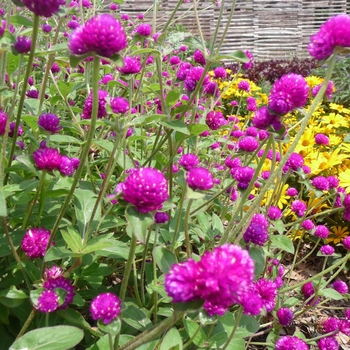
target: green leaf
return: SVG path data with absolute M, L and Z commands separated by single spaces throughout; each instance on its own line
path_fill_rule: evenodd
M 25 6 L 21 0 L 11 0 L 16 6 L 21 7 L 25 7 Z
M 7 206 L 5 196 L 3 191 L 1 188 L 0 193 L 0 216 L 2 217 L 6 217 L 7 215 Z
M 214 324 L 218 321 L 218 317 L 215 315 L 210 317 L 204 309 L 200 311 L 198 316 L 199 316 L 200 323 L 204 326 Z
M 177 346 L 178 349 L 181 350 L 183 349 L 183 345 L 181 336 L 179 332 L 176 328 L 171 328 L 166 334 L 161 344 L 160 349 L 161 350 L 168 350 L 172 349 Z
M 66 43 L 60 43 L 55 45 L 54 45 L 47 49 L 43 50 L 39 50 L 35 52 L 35 56 L 42 56 L 55 53 L 56 52 L 62 52 L 63 50 L 67 50 L 68 48 Z
M 191 124 L 190 127 L 190 132 L 191 136 L 197 136 L 204 132 L 204 131 L 209 130 L 208 126 L 204 124 Z
M 186 198 L 189 199 L 200 199 L 204 197 L 205 197 L 205 193 L 204 193 L 200 191 L 196 191 L 192 189 L 189 187 L 188 186 L 187 191 Z
M 240 320 L 239 325 L 235 333 L 234 338 L 242 338 L 250 335 L 256 333 L 259 328 L 260 328 L 260 324 L 259 323 L 254 317 L 246 315 L 243 315 Z
M 321 291 L 321 295 L 322 295 L 327 298 L 330 298 L 334 300 L 342 300 L 343 298 L 342 294 L 341 294 L 334 289 L 332 288 L 326 288 Z
M 90 240 L 89 241 L 82 251 L 83 254 L 87 254 L 104 249 L 110 246 L 111 242 L 111 240 L 110 239 L 113 234 L 105 234 L 96 237 Z
M 187 333 L 192 340 L 193 343 L 198 346 L 201 347 L 203 346 L 205 341 L 206 341 L 206 335 L 203 329 L 197 330 L 200 326 L 195 322 L 189 319 L 185 319 L 183 322 Z M 196 335 L 194 334 L 197 333 Z
M 243 51 L 237 50 L 231 54 L 225 55 L 221 55 L 217 57 L 216 56 L 216 61 L 220 61 L 226 59 L 233 60 L 239 62 L 245 63 L 249 62 L 249 59 Z
M 172 303 L 174 310 L 179 311 L 191 311 L 198 310 L 203 306 L 204 302 L 204 301 L 200 299 L 196 300 L 187 302 Z
M 30 115 L 22 115 L 21 118 L 31 129 L 35 131 L 38 130 L 38 117 Z M 52 136 L 54 136 L 53 134 Z
M 180 92 L 177 90 L 173 90 L 169 91 L 166 97 L 165 103 L 166 101 L 166 106 L 171 107 L 173 107 L 176 103 L 178 100 L 180 96 Z
M 164 274 L 168 272 L 173 264 L 177 263 L 177 260 L 175 254 L 165 247 L 159 246 L 153 249 L 153 259 L 154 257 L 156 263 L 160 269 Z
M 254 260 L 255 264 L 255 275 L 259 275 L 264 271 L 265 265 L 265 256 L 263 250 L 257 247 L 251 247 L 249 250 L 249 254 L 252 259 Z
M 70 249 L 75 253 L 81 253 L 83 245 L 82 237 L 70 226 L 67 227 L 68 231 L 62 230 L 61 231 L 62 236 L 65 241 Z
M 106 325 L 100 320 L 98 322 L 98 327 L 102 332 L 111 334 L 115 336 L 120 332 L 121 326 L 121 322 L 119 318 L 118 319 L 114 319 L 113 321 Z
M 132 52 L 133 56 L 134 56 L 144 53 L 149 53 L 154 54 L 161 55 L 161 52 L 158 50 L 149 48 L 145 48 L 143 49 L 139 49 L 135 51 Z
M 57 135 L 51 135 L 50 140 L 50 141 L 60 143 L 69 143 L 80 144 L 83 142 L 78 139 L 74 137 L 67 135 L 61 135 L 55 134 Z
M 148 227 L 154 222 L 154 217 L 149 214 L 144 214 L 140 213 L 132 206 L 128 206 L 128 207 L 125 212 L 125 215 L 128 222 L 132 229 L 132 231 L 135 236 L 140 242 L 145 243 L 146 239 L 147 231 Z
M 182 39 L 181 43 L 191 46 L 200 50 L 201 51 L 205 50 L 204 49 L 202 43 L 198 38 L 193 36 L 188 36 L 190 37 L 186 37 L 183 41 Z
M 60 259 L 68 258 L 73 257 L 80 257 L 84 254 L 82 253 L 74 253 L 71 251 L 65 248 L 61 247 L 57 247 L 53 246 L 54 247 L 50 247 L 46 253 L 44 259 L 46 262 L 55 260 Z
M 21 290 L 17 290 L 15 286 L 10 287 L 10 288 L 0 291 L 0 303 L 10 308 L 14 308 L 17 307 L 23 303 L 25 299 L 28 299 L 28 295 L 22 291 Z
M 78 55 L 80 56 L 74 55 L 70 55 L 69 58 L 70 65 L 72 68 L 76 68 L 81 61 L 90 56 L 87 54 L 83 55 Z
M 294 254 L 294 249 L 293 242 L 288 237 L 280 235 L 274 235 L 270 237 L 271 242 L 274 247 L 281 249 L 289 253 Z
M 277 220 L 273 222 L 273 225 L 277 231 L 280 235 L 284 235 L 283 234 L 285 230 L 284 224 L 282 220 Z
M 128 324 L 135 329 L 143 331 L 152 327 L 152 323 L 145 313 L 141 310 L 132 304 L 130 303 L 126 303 L 127 306 L 125 310 L 122 311 L 122 319 Z
M 190 135 L 190 133 L 186 124 L 179 120 L 176 120 L 168 122 L 166 121 L 161 121 L 158 123 L 166 127 L 174 130 L 186 135 Z
M 109 245 L 106 247 L 97 251 L 96 250 L 96 255 L 114 259 L 121 259 L 126 260 L 128 259 L 129 251 L 129 247 L 126 243 L 119 241 L 115 240 L 111 240 L 110 242 L 109 240 Z
M 4 257 L 9 255 L 12 254 L 11 248 L 10 248 L 7 237 L 4 235 L 0 235 L 0 257 Z M 20 246 L 23 236 L 25 232 L 24 230 L 19 230 L 10 234 L 11 238 L 16 249 Z
M 289 308 L 294 306 L 300 303 L 301 302 L 300 299 L 299 299 L 295 297 L 290 297 L 292 298 L 289 298 L 284 302 L 282 306 L 285 307 Z
M 22 25 L 27 27 L 31 27 L 33 26 L 33 22 L 28 18 L 24 16 L 18 15 L 14 15 L 10 17 L 10 22 L 11 24 L 15 24 Z
M 46 349 L 55 350 L 65 350 L 73 347 L 79 343 L 83 338 L 84 334 L 82 330 L 72 326 L 56 326 L 54 327 L 47 327 L 34 330 L 27 333 L 18 339 L 11 345 L 10 350 L 48 350 Z
M 20 61 L 20 57 L 18 54 L 17 56 L 13 54 L 10 52 L 8 52 L 7 63 L 7 71 L 8 75 L 12 76 L 12 74 L 18 69 L 19 59 Z

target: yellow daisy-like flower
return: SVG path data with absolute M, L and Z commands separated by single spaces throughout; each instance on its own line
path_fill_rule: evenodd
M 350 234 L 348 231 L 348 227 L 337 226 L 333 226 L 332 228 L 333 230 L 327 240 L 327 244 L 331 242 L 335 244 L 339 243 L 345 239 Z
M 315 196 L 313 192 L 310 192 L 309 194 L 310 196 L 308 202 L 308 206 L 307 204 L 308 209 L 312 209 L 311 213 L 314 214 L 318 213 L 319 212 L 323 209 L 325 208 L 329 208 L 329 207 L 326 202 L 322 202 L 322 199 Z
M 329 105 L 330 109 L 332 109 L 338 111 L 339 113 L 350 114 L 350 109 L 345 108 L 344 106 L 333 103 L 330 103 Z
M 304 231 L 302 230 L 294 230 L 292 231 L 285 236 L 289 238 L 293 241 L 297 240 L 298 239 L 302 239 L 303 235 L 304 235 Z
M 310 77 L 306 77 L 305 79 L 309 87 L 312 88 L 322 83 L 324 80 L 323 78 L 315 76 L 308 76 Z
M 279 191 L 277 190 L 274 194 L 274 190 L 272 189 L 267 191 L 263 200 L 262 199 L 262 204 L 266 204 L 270 203 L 271 197 L 274 196 L 271 203 L 272 205 L 276 205 L 281 209 L 283 209 L 284 205 L 287 205 L 289 202 L 290 196 L 286 195 L 286 191 L 290 185 L 286 184 L 283 187 L 280 195 L 279 198 L 276 198 L 278 194 Z
M 328 128 L 333 128 L 346 127 L 350 126 L 348 122 L 342 115 L 334 113 L 330 113 L 329 115 L 325 116 L 322 117 L 321 122 L 323 124 L 327 124 Z
M 339 174 L 339 180 L 340 180 L 339 184 L 340 186 L 345 188 L 347 193 L 350 193 L 350 169 L 346 169 L 346 170 L 340 173 Z

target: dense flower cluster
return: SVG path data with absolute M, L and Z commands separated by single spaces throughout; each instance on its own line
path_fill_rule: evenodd
M 105 324 L 111 323 L 114 319 L 118 317 L 121 311 L 121 302 L 119 298 L 115 294 L 106 292 L 108 293 L 103 293 L 94 298 L 90 306 L 90 312 L 94 320 L 101 320 Z
M 33 259 L 35 258 L 44 257 L 50 236 L 50 231 L 44 228 L 40 228 L 36 227 L 31 229 L 27 230 L 22 240 L 21 246 L 23 250 L 27 256 Z M 51 246 L 55 243 L 52 241 Z
M 23 4 L 31 11 L 37 16 L 50 17 L 58 11 L 61 5 L 65 5 L 66 2 L 63 0 L 22 0 Z

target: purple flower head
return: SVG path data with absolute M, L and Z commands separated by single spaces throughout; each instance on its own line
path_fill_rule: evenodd
M 252 242 L 251 243 L 261 246 L 264 246 L 265 244 L 268 240 L 268 233 L 267 229 L 259 224 L 255 223 L 250 223 L 243 236 L 244 239 L 246 243 Z
M 111 98 L 110 104 L 112 111 L 117 114 L 120 113 L 126 113 L 130 108 L 129 101 L 122 97 L 116 97 L 112 99 Z
M 179 165 L 185 168 L 186 171 L 188 171 L 195 167 L 199 165 L 199 161 L 198 157 L 194 154 L 189 153 L 187 154 L 182 155 L 178 162 Z
M 327 227 L 323 225 L 317 225 L 314 233 L 315 235 L 316 236 L 323 239 L 327 238 L 329 234 L 329 231 Z
M 208 169 L 201 167 L 196 167 L 189 170 L 186 177 L 186 181 L 189 187 L 194 190 L 208 190 L 212 188 L 214 184 L 212 175 Z
M 299 338 L 295 336 L 281 336 L 277 341 L 275 345 L 275 350 L 308 350 L 309 348 L 307 344 L 302 340 Z
M 179 64 L 181 63 L 181 59 L 177 56 L 172 56 L 171 58 L 170 56 L 169 62 L 170 64 L 175 65 Z
M 238 146 L 240 150 L 248 152 L 252 152 L 256 150 L 259 146 L 259 142 L 258 141 L 255 137 L 250 136 L 246 136 L 244 137 L 238 141 Z
M 225 160 L 225 165 L 230 168 L 240 167 L 242 166 L 242 162 L 241 162 L 240 158 L 236 157 L 238 158 L 231 158 L 231 156 L 228 156 Z
M 277 220 L 281 218 L 282 218 L 282 214 L 281 210 L 277 207 L 276 206 L 272 206 L 269 208 L 268 217 L 272 220 Z
M 346 237 L 343 241 L 344 248 L 347 250 L 350 250 L 350 236 L 348 237 Z
M 74 286 L 70 283 L 70 281 L 62 276 L 59 276 L 55 278 L 50 278 L 45 281 L 43 285 L 45 289 L 54 291 L 57 288 L 64 289 L 66 293 L 64 302 L 57 308 L 60 309 L 64 309 L 69 305 L 67 304 L 72 303 L 75 294 L 74 290 Z
M 8 132 L 9 137 L 13 137 L 14 135 L 16 124 L 16 122 L 11 122 L 9 125 L 9 134 Z M 18 126 L 17 135 L 20 136 L 24 133 L 24 131 L 21 125 Z
M 44 257 L 46 250 L 47 245 L 50 235 L 50 231 L 43 228 L 36 227 L 31 229 L 27 230 L 22 240 L 21 246 L 23 250 L 27 256 L 33 259 L 41 257 Z M 52 241 L 51 246 L 54 244 Z
M 58 168 L 58 169 L 63 176 L 72 176 L 77 168 L 78 168 L 80 163 L 80 159 L 76 158 L 70 158 L 67 156 L 63 155 L 61 158 L 61 162 Z
M 63 270 L 61 267 L 54 265 L 53 266 L 45 269 L 44 276 L 44 280 L 53 279 L 51 278 L 56 278 L 63 275 Z
M 48 313 L 56 311 L 59 306 L 59 298 L 57 294 L 52 290 L 44 290 L 39 297 L 37 305 L 34 307 L 38 310 L 44 313 Z
M 316 134 L 315 136 L 315 140 L 316 144 L 321 145 L 329 145 L 329 139 L 326 135 L 322 134 Z
M 114 294 L 109 292 L 100 294 L 92 300 L 90 307 L 90 311 L 91 315 L 94 320 L 102 320 L 103 324 L 108 324 L 112 322 L 116 318 L 120 315 L 121 309 L 121 302 L 119 298 Z
M 214 314 L 223 315 L 228 307 L 235 303 L 241 303 L 243 297 L 253 282 L 254 276 L 254 262 L 250 257 L 247 251 L 238 246 L 230 244 L 226 244 L 215 248 L 212 252 L 205 252 L 198 264 L 199 266 L 198 291 L 201 299 L 205 301 L 204 307 L 210 316 Z
M 267 312 L 271 312 L 275 307 L 276 304 L 275 299 L 277 295 L 277 288 L 274 282 L 268 279 L 262 278 L 255 283 L 258 293 L 262 299 L 263 305 Z
M 22 3 L 32 12 L 37 16 L 50 17 L 58 11 L 60 6 L 66 5 L 64 4 L 67 3 L 63 0 L 22 0 Z
M 289 326 L 292 320 L 294 315 L 291 309 L 287 308 L 281 308 L 277 310 L 278 323 L 283 326 Z
M 329 19 L 321 26 L 317 34 L 311 36 L 309 46 L 308 44 L 308 49 L 311 56 L 318 60 L 322 60 L 325 59 L 331 55 L 337 46 L 342 47 L 350 47 L 350 16 L 346 14 L 340 14 Z
M 188 91 L 194 91 L 198 82 L 199 82 L 202 76 L 204 71 L 204 67 L 200 67 L 196 66 L 198 67 L 192 67 L 188 72 L 186 78 L 184 82 L 184 88 Z M 208 84 L 210 80 L 208 74 L 206 74 L 202 85 L 204 86 Z
M 277 80 L 274 84 L 270 92 L 269 99 L 269 104 L 268 106 L 270 110 L 279 115 L 283 115 L 288 113 L 292 111 L 293 109 L 302 107 L 306 104 L 308 97 L 309 90 L 308 85 L 305 79 L 301 75 L 290 73 L 282 76 L 279 80 Z
M 4 135 L 6 130 L 6 126 L 8 119 L 8 118 L 7 114 L 3 111 L 0 110 L 0 135 Z
M 165 223 L 169 221 L 169 215 L 167 213 L 163 212 L 157 212 L 154 217 L 156 225 L 157 224 L 161 224 Z
M 38 99 L 39 93 L 39 91 L 35 89 L 30 89 L 32 90 L 28 90 L 26 93 L 26 96 L 30 98 L 37 99 Z
M 58 168 L 61 162 L 61 157 L 62 157 L 57 149 L 52 148 L 48 148 L 44 147 L 46 148 L 40 148 L 37 150 L 33 152 L 33 156 L 36 167 L 40 170 L 46 170 L 50 172 Z
M 292 187 L 291 187 L 287 189 L 286 194 L 291 197 L 294 197 L 298 195 L 298 190 Z
M 337 341 L 332 337 L 321 338 L 317 345 L 320 350 L 337 350 L 339 349 L 339 345 Z
M 173 298 L 173 303 L 180 302 L 185 302 L 195 300 L 200 298 L 200 292 L 198 289 L 198 281 L 200 274 L 198 263 L 190 259 L 185 262 L 178 264 L 173 264 L 169 271 L 165 276 L 165 290 L 169 296 Z
M 339 320 L 339 328 L 340 332 L 341 332 L 347 336 L 349 337 L 350 335 L 350 322 L 347 320 Z
M 268 108 L 265 106 L 263 106 L 255 112 L 254 117 L 253 115 L 252 123 L 256 128 L 263 129 L 267 129 L 272 123 L 275 118 L 275 116 L 269 113 Z
M 242 305 L 244 310 L 244 314 L 250 315 L 255 316 L 253 315 L 258 315 L 260 314 L 263 307 L 263 303 L 255 285 L 253 283 L 243 296 L 241 301 L 241 305 Z
M 330 255 L 329 256 L 334 254 L 335 250 L 332 246 L 328 245 L 325 245 L 321 247 L 320 250 L 323 255 L 328 255 L 326 256 Z
M 324 93 L 327 99 L 330 100 L 332 99 L 332 96 L 334 87 L 334 83 L 331 81 L 329 81 L 326 89 L 325 93 Z M 321 88 L 323 84 L 320 84 L 316 86 L 312 89 L 312 96 L 315 97 L 317 95 Z
M 29 38 L 25 36 L 18 36 L 16 42 L 14 43 L 14 47 L 19 54 L 22 54 L 30 52 L 32 40 Z
M 122 189 L 124 200 L 134 205 L 137 211 L 142 213 L 146 213 L 160 209 L 162 205 L 168 198 L 168 182 L 163 173 L 156 169 L 148 167 L 150 168 L 139 168 L 132 172 L 126 179 Z
M 42 26 L 42 28 L 43 32 L 48 33 L 50 33 L 52 29 L 52 26 L 46 23 Z
M 337 318 L 333 317 L 329 317 L 324 321 L 322 325 L 325 333 L 327 333 L 335 331 L 339 329 L 339 321 Z
M 313 224 L 312 220 L 309 219 L 305 220 L 302 224 L 302 228 L 308 231 L 310 231 L 314 229 L 315 227 L 314 222 Z
M 304 215 L 307 209 L 307 207 L 306 203 L 300 200 L 296 200 L 292 202 L 291 206 L 291 210 L 299 217 L 305 216 Z
M 98 113 L 97 118 L 101 119 L 107 115 L 106 105 L 107 103 L 108 92 L 104 90 L 99 90 L 98 93 Z M 93 104 L 93 94 L 92 90 L 90 94 L 88 97 L 85 101 L 82 116 L 81 114 L 82 119 L 91 119 Z
M 216 79 L 220 79 L 218 78 L 222 79 L 226 78 L 227 74 L 226 70 L 225 68 L 220 66 L 220 67 L 215 68 L 214 71 L 214 78 Z
M 238 86 L 238 90 L 240 90 L 248 92 L 250 91 L 250 83 L 248 81 L 244 80 L 243 80 L 239 82 L 237 88 Z
M 336 177 L 331 175 L 327 177 L 327 180 L 329 184 L 329 188 L 331 189 L 332 188 L 337 188 L 339 185 L 340 180 Z
M 244 52 L 249 60 L 249 62 L 245 63 L 242 64 L 242 67 L 246 70 L 248 70 L 252 67 L 253 63 L 253 57 L 251 53 L 247 50 L 245 51 Z
M 257 105 L 256 101 L 254 97 L 248 97 L 247 100 L 247 110 L 250 111 L 254 112 L 257 111 Z
M 122 67 L 118 67 L 117 70 L 123 74 L 136 74 L 140 72 L 142 68 L 141 62 L 136 58 L 135 57 L 127 56 L 124 59 L 124 66 Z
M 314 288 L 312 284 L 312 282 L 308 282 L 302 286 L 301 291 L 306 299 L 310 298 L 315 292 Z
M 121 19 L 127 21 L 129 20 L 129 16 L 126 14 L 121 14 Z
M 326 178 L 322 176 L 318 176 L 311 180 L 312 185 L 317 189 L 323 191 L 328 191 L 329 189 L 329 184 L 327 178 Z
M 251 126 L 247 127 L 245 131 L 246 131 L 246 135 L 249 136 L 257 137 L 258 136 L 258 132 L 257 128 L 254 127 L 254 126 Z
M 56 133 L 62 129 L 62 126 L 58 126 L 60 121 L 58 116 L 54 114 L 48 113 L 49 114 L 44 114 L 40 115 L 38 121 L 38 125 L 46 131 L 51 134 L 55 134 Z
M 302 167 L 304 163 L 304 159 L 300 154 L 296 153 L 292 153 L 290 157 L 286 163 L 286 167 L 290 169 L 295 171 Z
M 141 36 L 146 37 L 150 36 L 150 35 L 152 31 L 152 26 L 148 24 L 144 23 L 141 23 L 136 29 L 136 33 Z
M 232 168 L 230 172 L 234 179 L 239 182 L 250 182 L 254 175 L 255 171 L 253 168 L 246 166 L 242 166 L 244 167 L 236 167 Z
M 221 126 L 229 124 L 228 123 L 228 122 L 220 111 L 211 111 L 207 114 L 206 119 L 206 123 L 211 130 L 216 130 L 220 128 Z
M 83 26 L 79 27 L 71 34 L 68 46 L 72 54 L 77 55 L 83 55 L 89 53 L 95 53 L 104 57 L 110 57 L 122 50 L 127 46 L 127 38 L 122 25 L 112 16 L 108 14 L 104 14 L 91 17 Z
M 350 320 L 350 308 L 349 308 L 345 310 L 345 316 L 347 320 Z
M 110 10 L 115 11 L 118 9 L 118 5 L 114 4 L 111 4 L 110 6 Z
M 214 82 L 209 82 L 204 88 L 204 93 L 208 94 L 209 95 L 215 95 L 217 98 L 219 95 L 219 89 L 217 83 L 218 82 L 212 81 Z
M 333 282 L 331 286 L 338 292 L 341 294 L 347 294 L 348 292 L 348 287 L 346 283 L 340 280 L 337 280 Z
M 198 63 L 203 66 L 206 64 L 206 61 L 202 51 L 201 51 L 198 49 L 194 51 L 193 57 L 195 62 Z

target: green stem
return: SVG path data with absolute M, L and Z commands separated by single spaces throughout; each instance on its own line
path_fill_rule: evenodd
M 37 310 L 33 308 L 26 321 L 22 328 L 18 334 L 16 338 L 16 340 L 22 336 L 26 331 L 28 327 L 34 318 L 35 314 L 36 314 Z
M 114 350 L 114 344 L 113 346 L 114 342 L 114 339 L 111 333 L 108 333 L 109 344 L 109 348 L 110 350 Z
M 171 14 L 168 20 L 162 29 L 162 32 L 165 33 L 167 29 L 175 15 L 177 11 L 183 2 L 183 0 L 179 0 Z
M 236 330 L 237 330 L 239 323 L 243 314 L 243 308 L 241 305 L 240 307 L 237 313 L 236 312 L 235 324 L 232 330 L 230 335 L 227 340 L 225 344 L 223 345 L 222 350 L 225 350 L 229 345 L 231 341 L 232 340 Z
M 148 234 L 147 235 L 144 249 L 141 266 L 141 281 L 140 285 L 141 291 L 141 297 L 142 305 L 145 305 L 145 271 L 146 259 L 148 250 L 149 242 L 152 231 L 152 225 L 151 225 L 148 230 Z
M 201 27 L 200 19 L 199 19 L 197 7 L 197 0 L 193 0 L 193 4 L 194 14 L 196 21 L 197 27 L 196 29 L 198 30 L 202 45 L 203 49 L 203 54 L 204 58 L 207 58 L 208 52 L 207 54 L 206 46 L 203 34 Z
M 193 199 L 190 199 L 188 203 L 184 223 L 184 229 L 185 235 L 186 247 L 187 257 L 190 258 L 192 257 L 191 245 L 190 240 L 189 231 L 189 227 L 188 223 L 190 214 L 190 209 L 193 202 Z

